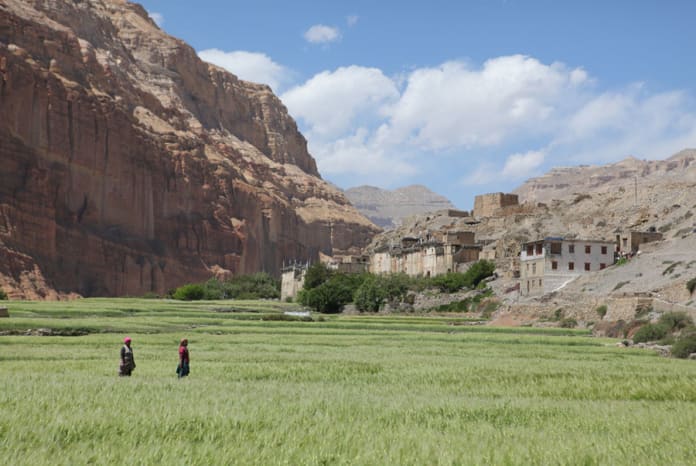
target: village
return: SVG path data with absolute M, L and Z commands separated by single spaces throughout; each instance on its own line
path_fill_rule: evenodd
M 496 273 L 514 283 L 515 299 L 543 296 L 560 289 L 580 276 L 603 270 L 621 260 L 628 260 L 639 253 L 641 244 L 662 240 L 663 234 L 651 227 L 646 231 L 631 229 L 616 231 L 613 238 L 548 236 L 521 241 L 513 248 L 498 247 L 498 240 L 487 238 L 477 238 L 476 226 L 484 220 L 508 217 L 528 211 L 530 206 L 520 203 L 516 194 L 498 192 L 475 196 L 474 208 L 471 212 L 451 209 L 435 213 L 441 216 L 459 220 L 467 229 L 448 229 L 428 230 L 417 236 L 402 236 L 385 244 L 369 247 L 361 255 L 322 256 L 321 260 L 328 268 L 344 273 L 363 273 L 381 274 L 402 273 L 412 277 L 432 277 L 452 272 L 464 272 L 473 263 L 480 260 L 490 260 L 496 263 Z M 293 299 L 303 287 L 305 271 L 310 264 L 293 261 L 282 269 L 281 288 L 281 300 Z

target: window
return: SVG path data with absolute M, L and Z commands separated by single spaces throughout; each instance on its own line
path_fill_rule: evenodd
M 568 265 L 568 270 L 574 270 L 574 262 L 569 262 Z
M 536 253 L 537 255 L 541 255 L 543 252 L 543 245 L 540 243 L 536 245 Z
M 532 274 L 536 274 L 536 263 L 533 263 L 532 266 Z
M 585 245 L 585 252 L 586 254 L 590 254 L 591 252 L 591 246 L 589 245 Z
M 557 242 L 550 244 L 550 253 L 553 254 L 560 254 L 562 253 L 561 246 L 562 246 L 561 243 Z
M 527 248 L 527 256 L 532 256 L 534 253 L 534 246 L 532 245 L 528 245 Z
M 542 284 L 542 279 L 539 279 L 539 285 L 541 288 Z
M 591 270 L 590 267 L 590 263 L 584 263 L 584 269 L 585 271 L 589 271 Z
M 602 255 L 606 255 L 607 253 L 607 246 L 601 246 L 601 253 Z
M 572 244 L 568 246 L 568 250 L 571 254 L 575 252 L 575 248 L 573 244 Z
M 600 270 L 604 269 L 606 268 L 606 264 L 604 263 L 600 263 Z
M 558 268 L 558 263 L 557 261 L 553 261 L 551 262 L 552 268 L 552 270 L 557 270 Z

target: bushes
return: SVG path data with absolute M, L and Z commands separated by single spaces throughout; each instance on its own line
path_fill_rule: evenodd
M 688 358 L 691 353 L 696 353 L 696 327 L 687 332 L 684 332 L 682 336 L 673 344 L 672 349 L 672 356 L 679 358 Z
M 187 284 L 176 289 L 172 297 L 175 299 L 180 300 L 190 301 L 195 300 L 200 300 L 204 299 L 206 293 L 205 289 L 202 285 L 198 284 Z
M 475 289 L 484 279 L 493 275 L 495 269 L 495 265 L 492 261 L 482 260 L 475 263 L 464 273 L 452 272 L 432 278 L 432 285 L 440 289 L 440 291 L 447 293 L 453 293 L 458 291 L 465 287 L 471 289 Z
M 682 329 L 693 325 L 694 323 L 692 318 L 684 312 L 669 312 L 671 313 L 666 313 L 661 316 L 658 322 L 668 327 L 668 329 L 673 331 Z
M 595 311 L 599 317 L 603 319 L 605 316 L 608 310 L 607 305 L 604 304 L 599 306 L 595 309 Z
M 7 300 L 8 298 L 8 297 L 5 291 L 1 289 L 0 290 L 0 300 Z
M 686 287 L 690 294 L 693 294 L 695 289 L 696 289 L 696 278 L 692 278 L 686 283 Z
M 337 273 L 331 276 L 328 280 L 313 288 L 308 289 L 305 281 L 305 287 L 298 294 L 297 302 L 310 308 L 317 312 L 326 313 L 337 313 L 341 311 L 342 307 L 352 301 L 354 292 L 362 283 L 366 277 L 365 275 L 352 275 Z
M 389 298 L 389 294 L 387 286 L 386 280 L 380 276 L 370 275 L 363 282 L 355 291 L 353 297 L 353 301 L 359 311 L 377 312 L 385 301 Z
M 658 323 L 656 324 L 647 324 L 643 326 L 634 334 L 633 339 L 635 343 L 647 342 L 660 340 L 665 337 L 669 333 L 670 329 L 668 326 L 662 323 Z
M 172 298 L 182 300 L 200 300 L 204 299 L 208 300 L 223 299 L 274 299 L 279 297 L 280 293 L 280 285 L 278 280 L 276 280 L 267 273 L 262 272 L 254 274 L 237 276 L 225 281 L 222 281 L 212 278 L 206 282 L 199 284 L 188 284 L 178 288 L 173 292 Z

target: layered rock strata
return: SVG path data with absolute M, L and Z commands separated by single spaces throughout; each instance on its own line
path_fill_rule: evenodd
M 351 206 L 342 193 L 321 179 L 304 139 L 283 105 L 267 86 L 246 82 L 221 69 L 201 61 L 191 47 L 159 30 L 141 6 L 118 0 L 2 0 L 0 8 L 0 284 L 12 297 L 38 297 L 73 292 L 86 296 L 158 294 L 186 282 L 202 280 L 214 274 L 237 274 L 263 271 L 277 273 L 284 259 L 313 259 L 319 255 L 351 252 L 366 244 L 378 229 Z

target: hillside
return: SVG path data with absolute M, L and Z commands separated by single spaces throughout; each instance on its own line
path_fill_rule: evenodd
M 277 274 L 284 259 L 311 260 L 322 254 L 356 251 L 379 229 L 353 208 L 343 194 L 320 178 L 316 165 L 286 108 L 267 86 L 242 81 L 230 73 L 200 60 L 191 47 L 159 30 L 141 6 L 121 0 L 45 1 L 6 0 L 0 3 L 0 193 L 0 284 L 12 297 L 41 298 L 75 292 L 85 296 L 137 295 L 149 292 L 162 293 L 182 283 L 220 275 L 266 271 Z
M 433 192 L 423 185 L 412 185 L 394 190 L 385 190 L 371 186 L 363 186 L 347 189 L 344 194 L 356 208 L 378 226 L 387 229 L 393 228 L 401 224 L 404 218 L 414 215 L 445 209 L 455 209 L 454 205 L 446 198 Z
M 478 219 L 449 217 L 444 213 L 416 216 L 397 229 L 376 236 L 368 249 L 395 243 L 403 236 L 424 237 L 431 231 L 452 230 L 475 231 L 477 241 L 484 243 L 484 250 L 495 255 L 500 277 L 493 286 L 508 303 L 520 303 L 545 309 L 555 306 L 591 310 L 609 296 L 628 293 L 647 293 L 666 302 L 696 307 L 685 286 L 689 279 L 696 277 L 696 150 L 685 150 L 663 161 L 639 161 L 632 159 L 609 165 L 555 169 L 543 176 L 529 181 L 515 191 L 527 201 L 499 216 Z M 573 238 L 615 240 L 617 234 L 631 230 L 647 231 L 650 227 L 664 234 L 664 240 L 641 247 L 641 254 L 626 265 L 612 267 L 577 279 L 551 297 L 520 299 L 516 293 L 504 293 L 517 283 L 509 274 L 513 259 L 518 256 L 522 242 L 553 236 Z

